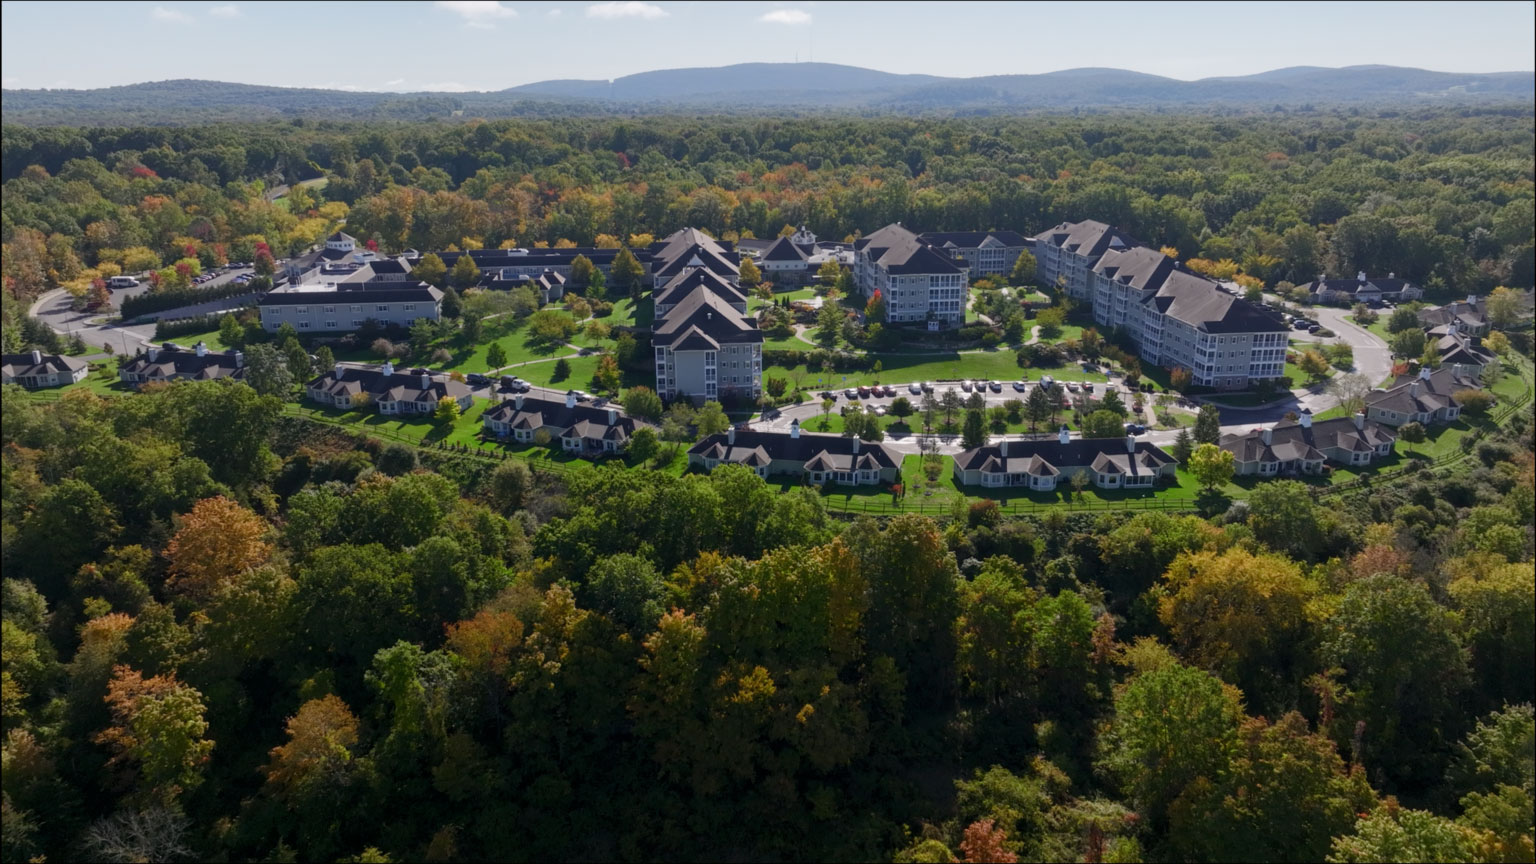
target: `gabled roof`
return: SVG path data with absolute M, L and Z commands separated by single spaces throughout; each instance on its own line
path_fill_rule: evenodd
M 166 378 L 179 377 L 205 380 L 224 377 L 242 378 L 245 370 L 235 351 L 207 351 L 199 357 L 194 349 L 168 348 L 161 347 L 139 354 L 122 366 L 120 370 L 150 378 Z M 152 352 L 155 356 L 153 360 L 149 359 Z
M 965 451 L 953 458 L 961 471 L 980 470 L 986 473 L 1029 474 L 1035 476 L 1049 476 L 1071 469 L 1086 468 L 1104 473 L 1117 473 L 1132 476 L 1158 473 L 1163 466 L 1173 464 L 1173 458 L 1163 450 L 1148 442 L 1116 438 L 1100 439 L 1074 439 L 1064 443 L 1059 440 L 1006 440 Z
M 1034 243 L 1055 246 L 1075 255 L 1095 260 L 1110 250 L 1128 248 L 1143 245 L 1126 233 L 1105 223 L 1092 220 L 1085 220 L 1077 223 L 1064 223 L 1033 236 Z
M 628 416 L 617 404 L 601 406 L 580 402 L 568 408 L 564 401 L 527 395 L 521 398 L 521 408 L 518 398 L 508 399 L 489 409 L 483 415 L 484 420 L 508 424 L 511 428 L 535 430 L 548 427 L 558 430 L 560 437 L 574 437 L 615 440 L 627 440 L 641 423 Z
M 339 374 L 333 369 L 307 383 L 305 388 L 335 395 L 353 395 L 365 391 L 377 401 L 435 402 L 447 396 L 461 402 L 471 394 L 470 388 L 464 383 L 441 374 L 427 373 L 427 386 L 422 386 L 423 373 L 394 370 L 387 376 L 382 367 L 342 367 Z
M 0 364 L 3 368 L 4 374 L 14 377 L 26 377 L 63 372 L 68 372 L 72 374 L 89 365 L 85 360 L 58 354 L 38 354 L 35 360 L 32 351 L 13 354 L 5 354 L 0 360 Z
M 356 243 L 356 238 L 342 231 L 338 230 L 327 238 L 327 242 L 347 242 Z
M 1263 443 L 1263 429 L 1256 429 L 1242 434 L 1222 436 L 1218 445 L 1223 449 L 1233 453 L 1239 462 L 1304 461 L 1320 461 L 1326 450 L 1343 450 L 1349 452 L 1373 452 L 1377 446 L 1394 443 L 1397 437 L 1388 427 L 1373 421 L 1366 421 L 1358 417 L 1340 418 L 1313 422 L 1310 428 L 1297 421 L 1280 421 L 1270 431 L 1270 444 Z
M 1412 285 L 1408 280 L 1394 277 L 1368 277 L 1363 280 L 1357 278 L 1332 278 L 1312 281 L 1303 285 L 1310 293 L 1318 293 L 1324 291 L 1354 295 L 1360 292 L 1373 290 L 1382 293 L 1398 293 Z
M 1220 290 L 1215 283 L 1203 277 L 1180 270 L 1169 272 L 1156 294 L 1146 300 L 1166 315 L 1207 333 L 1283 332 L 1288 330 L 1278 314 Z
M 918 235 L 920 239 L 933 245 L 943 246 L 951 244 L 958 248 L 979 248 L 989 236 L 1002 245 L 1010 247 L 1022 247 L 1032 245 L 1031 241 L 1014 231 L 1002 230 L 987 231 L 955 232 L 928 232 Z
M 800 247 L 796 245 L 787 236 L 779 238 L 763 251 L 760 260 L 769 261 L 805 262 L 807 258 L 805 251 Z
M 653 303 L 659 306 L 670 306 L 678 304 L 694 290 L 700 288 L 711 292 L 725 300 L 728 304 L 745 306 L 748 301 L 746 294 L 735 284 L 723 277 L 709 270 L 701 268 L 693 268 L 675 276 L 661 288 L 654 292 Z
M 1494 355 L 1489 351 L 1481 347 L 1476 341 L 1457 332 L 1452 332 L 1443 336 L 1435 343 L 1441 364 L 1461 364 L 1485 366 L 1494 360 Z
M 906 275 L 939 274 L 959 274 L 964 269 L 947 255 L 941 252 L 898 223 L 893 223 L 855 242 L 855 248 L 865 253 L 872 262 L 877 262 L 891 274 Z
M 690 267 L 703 267 L 728 279 L 739 279 L 739 257 L 734 253 L 724 253 L 708 247 L 695 245 L 684 250 L 676 257 L 667 261 L 657 261 L 653 274 L 656 281 L 664 283 Z
M 801 433 L 798 438 L 784 432 L 738 429 L 731 433 L 721 433 L 709 436 L 689 449 L 689 454 L 709 459 L 746 464 L 765 464 L 747 459 L 798 462 L 805 470 L 826 471 L 881 470 L 897 467 L 900 459 L 882 444 L 858 441 L 854 438 L 837 435 Z
M 653 344 L 660 347 L 672 347 L 686 338 L 694 338 L 694 331 L 717 343 L 760 343 L 764 338 L 756 322 L 742 315 L 722 298 L 705 289 L 695 289 L 670 310 L 656 327 L 653 336 Z
M 1452 396 L 1456 391 L 1481 388 L 1480 379 L 1469 370 L 1452 364 L 1433 371 L 1428 376 L 1408 374 L 1398 376 L 1387 388 L 1374 390 L 1367 394 L 1366 403 L 1369 407 L 1406 414 L 1435 412 L 1450 406 L 1453 401 Z

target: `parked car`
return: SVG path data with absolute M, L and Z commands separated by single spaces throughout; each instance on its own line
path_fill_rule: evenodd
M 893 385 L 884 385 L 884 395 L 887 397 L 895 397 L 897 394 L 897 388 Z
M 1079 392 L 1079 387 L 1076 382 L 1068 381 L 1063 384 L 1069 392 L 1074 393 Z
M 973 383 L 969 380 L 962 380 L 959 385 L 962 391 L 969 393 L 973 391 Z
M 853 388 L 849 388 L 844 391 L 844 396 L 849 399 L 854 399 L 859 398 L 859 393 L 857 389 Z
M 886 406 L 881 405 L 874 408 L 874 412 L 876 416 L 885 416 L 887 412 Z
M 922 384 L 915 382 L 908 385 L 908 392 L 914 395 L 920 395 L 923 391 Z
M 1027 385 L 1025 381 L 1020 380 L 1012 382 L 1012 388 L 1017 392 L 1025 392 Z
M 1048 390 L 1054 386 L 1054 381 L 1053 377 L 1048 375 L 1041 377 L 1040 386 Z
M 1000 382 L 994 380 L 988 383 L 988 389 L 995 393 L 1000 393 L 1002 390 L 1002 386 Z
M 472 385 L 479 386 L 483 386 L 490 383 L 490 379 L 485 375 L 477 373 L 471 373 L 466 376 L 467 382 Z
M 1126 423 L 1124 428 L 1127 435 L 1140 435 L 1146 432 L 1146 427 L 1140 424 L 1132 423 Z
M 935 389 L 932 383 L 927 381 L 921 382 L 920 389 L 924 392 L 931 393 Z
M 1312 324 L 1307 327 L 1307 332 L 1314 334 L 1318 333 L 1322 329 L 1319 324 Z
M 857 389 L 857 393 L 860 398 L 868 398 L 871 394 L 870 387 L 860 385 Z
M 1293 329 L 1300 330 L 1306 330 L 1312 323 L 1302 318 L 1298 318 L 1293 321 L 1292 325 Z

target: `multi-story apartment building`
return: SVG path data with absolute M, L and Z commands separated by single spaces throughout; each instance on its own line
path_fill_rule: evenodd
M 557 249 L 544 248 L 524 249 L 477 249 L 464 252 L 436 252 L 450 272 L 461 257 L 468 255 L 480 271 L 482 284 L 490 280 L 509 281 L 538 278 L 548 273 L 555 273 L 565 281 L 570 281 L 573 263 L 578 256 L 587 257 L 612 285 L 612 266 L 620 250 L 616 248 L 574 247 Z M 648 250 L 642 249 L 632 253 L 644 271 L 643 282 L 648 282 L 652 257 Z
M 1095 321 L 1104 328 L 1123 330 L 1137 346 L 1142 360 L 1167 368 L 1182 367 L 1191 370 L 1194 385 L 1223 389 L 1243 389 L 1253 382 L 1282 376 L 1289 333 L 1278 315 L 1222 291 L 1213 281 L 1185 270 L 1159 251 L 1140 246 L 1106 251 L 1087 273 L 1087 298 L 1092 302 Z
M 1074 300 L 1091 301 L 1090 274 L 1093 268 L 1107 252 L 1129 249 L 1142 244 L 1118 229 L 1098 221 L 1086 220 L 1078 223 L 1063 223 L 1034 236 L 1034 254 L 1037 260 L 1037 280 L 1049 285 L 1063 285 L 1068 296 Z
M 63 355 L 45 354 L 35 349 L 28 352 L 4 355 L 0 362 L 0 382 L 18 384 L 29 389 L 64 386 L 80 381 L 88 374 L 89 364 L 83 360 Z
M 165 382 L 175 380 L 210 380 L 222 378 L 242 379 L 245 372 L 243 351 L 210 351 L 204 342 L 200 341 L 189 351 L 170 342 L 158 347 L 152 346 L 119 367 L 120 380 L 137 388 L 151 382 Z
M 716 400 L 724 397 L 755 400 L 761 396 L 762 350 L 763 336 L 755 320 L 746 315 L 747 299 L 739 284 L 739 254 L 692 228 L 681 230 L 652 245 L 648 250 L 653 267 L 655 320 L 652 337 L 658 394 L 664 399 L 687 398 L 695 401 Z
M 439 320 L 443 291 L 411 277 L 413 262 L 402 256 L 321 265 L 307 272 L 304 281 L 274 289 L 257 300 L 263 327 L 267 332 L 276 332 L 284 323 L 289 324 L 302 335 L 338 334 L 357 330 L 369 319 L 381 325 L 408 328 L 418 319 Z
M 698 286 L 656 323 L 652 340 L 655 355 L 657 391 L 664 399 L 687 397 L 696 400 L 715 400 L 725 397 L 754 400 L 761 396 L 763 334 L 755 321 L 739 312 L 722 298 L 703 286 Z
M 1013 231 L 974 231 L 970 232 L 928 232 L 918 235 L 919 240 L 943 251 L 953 259 L 964 263 L 973 278 L 981 276 L 1011 273 L 1020 255 L 1034 246 L 1034 242 Z
M 886 321 L 890 323 L 931 322 L 931 326 L 954 326 L 964 323 L 970 270 L 963 260 L 952 258 L 896 222 L 855 242 L 854 282 L 864 297 L 872 297 L 878 290 L 884 300 Z

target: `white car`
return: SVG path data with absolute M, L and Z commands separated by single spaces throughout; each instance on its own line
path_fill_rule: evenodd
M 849 399 L 857 399 L 859 396 L 858 392 L 856 388 L 849 388 L 844 391 L 844 396 Z
M 1027 386 L 1026 382 L 1021 380 L 1012 382 L 1012 386 L 1015 391 L 1020 393 L 1025 392 Z
M 874 408 L 874 412 L 876 416 L 885 416 L 887 412 L 886 406 L 881 405 Z
M 960 388 L 966 393 L 972 392 L 973 388 L 972 382 L 969 380 L 962 380 L 960 383 Z
M 914 395 L 920 395 L 922 392 L 922 387 L 920 383 L 915 383 L 915 382 L 908 385 L 908 392 Z
M 1065 382 L 1065 386 L 1069 392 L 1075 393 L 1079 392 L 1079 388 L 1077 383 L 1069 381 Z

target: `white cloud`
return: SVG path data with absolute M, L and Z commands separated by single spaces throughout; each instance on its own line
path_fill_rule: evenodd
M 232 4 L 226 5 L 214 6 L 208 10 L 208 14 L 213 17 L 229 19 L 234 18 L 241 17 L 241 11 L 237 5 Z
M 627 18 L 657 19 L 669 15 L 664 9 L 653 4 L 631 0 L 620 2 L 614 1 L 587 6 L 585 13 L 586 17 L 609 20 Z
M 191 20 L 190 16 L 183 12 L 166 8 L 162 6 L 155 6 L 151 12 L 153 18 L 160 21 L 171 22 L 187 22 Z
M 439 0 L 434 4 L 437 8 L 452 12 L 460 16 L 468 26 L 480 29 L 494 29 L 495 21 L 516 18 L 518 13 L 513 9 L 493 0 Z
M 810 13 L 797 9 L 778 9 L 769 12 L 759 17 L 758 21 L 766 23 L 774 23 L 790 25 L 809 24 L 812 19 Z
M 563 10 L 559 8 L 554 8 L 546 11 L 546 16 L 550 18 L 558 18 L 562 16 Z
M 394 79 L 384 83 L 383 87 L 387 89 L 397 87 L 405 83 L 407 79 Z

